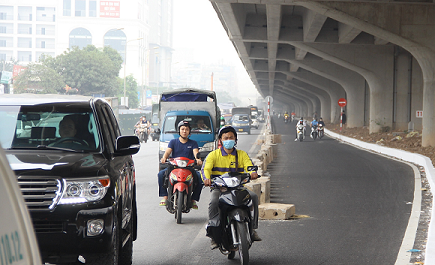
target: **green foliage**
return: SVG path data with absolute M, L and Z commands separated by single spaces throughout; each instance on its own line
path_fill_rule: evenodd
M 128 97 L 128 100 L 129 108 L 138 108 L 139 106 L 139 101 L 137 91 L 137 82 L 135 78 L 131 74 L 126 77 L 125 89 L 126 91 L 126 97 Z M 119 100 L 120 103 L 121 101 L 121 97 L 124 97 L 124 79 L 118 78 L 118 88 L 116 92 L 116 94 Z
M 38 93 L 42 94 L 49 93 L 60 93 L 64 91 L 65 83 L 60 75 L 50 68 L 48 66 L 36 63 L 32 63 L 27 66 L 27 69 L 20 73 L 14 80 L 14 93 Z
M 9 61 L 7 62 L 5 61 L 0 61 L 0 71 L 7 71 L 12 72 L 13 70 L 13 66 L 19 62 L 16 61 L 11 61 L 13 62 Z

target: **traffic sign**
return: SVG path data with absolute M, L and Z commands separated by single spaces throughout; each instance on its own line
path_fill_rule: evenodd
M 338 105 L 341 107 L 345 107 L 347 103 L 346 99 L 344 98 L 340 98 L 338 101 Z

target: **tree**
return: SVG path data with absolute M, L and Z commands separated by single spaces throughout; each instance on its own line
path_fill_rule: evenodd
M 65 83 L 61 76 L 52 69 L 45 65 L 37 63 L 32 63 L 27 66 L 27 69 L 22 72 L 14 78 L 14 93 L 23 93 L 27 92 L 44 94 L 47 93 L 60 93 L 64 92 Z
M 117 54 L 116 50 L 106 47 L 103 52 L 92 45 L 89 45 L 81 50 L 77 47 L 74 47 L 70 50 L 56 57 L 54 60 L 49 58 L 43 61 L 46 65 L 54 69 L 57 73 L 61 75 L 67 85 L 73 88 L 77 88 L 79 94 L 85 95 L 100 94 L 104 94 L 107 96 L 115 95 L 117 85 L 116 81 L 121 67 L 122 58 Z
M 139 103 L 137 86 L 137 82 L 135 78 L 134 78 L 132 74 L 131 74 L 126 77 L 126 97 L 128 97 L 128 104 L 130 108 L 137 108 L 139 107 Z M 119 98 L 119 102 L 121 102 L 121 97 L 124 97 L 124 79 L 120 78 L 118 78 L 118 82 L 117 97 Z

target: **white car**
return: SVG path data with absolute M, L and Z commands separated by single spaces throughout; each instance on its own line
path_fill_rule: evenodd
M 17 180 L 15 175 L 12 171 L 2 148 L 0 146 L 0 243 L 3 245 L 0 248 L 0 264 L 14 264 L 33 265 L 42 264 L 42 262 L 33 226 L 21 192 L 18 186 Z

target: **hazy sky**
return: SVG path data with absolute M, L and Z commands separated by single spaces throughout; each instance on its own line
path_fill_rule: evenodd
M 174 0 L 174 10 L 173 47 L 175 51 L 182 49 L 194 49 L 195 53 L 195 61 L 202 63 L 223 63 L 233 65 L 236 67 L 239 80 L 239 89 L 243 90 L 243 95 L 254 100 L 258 92 L 243 67 L 243 65 L 239 58 L 235 49 L 228 37 L 210 1 L 206 0 Z

